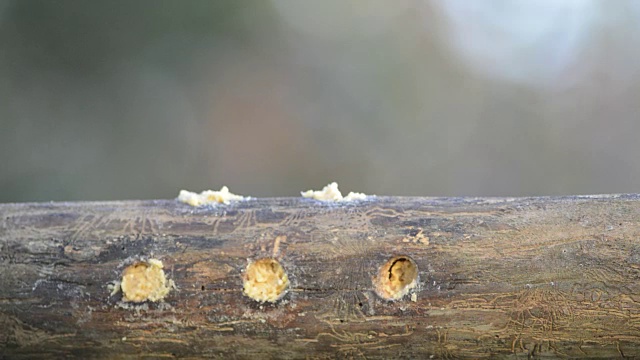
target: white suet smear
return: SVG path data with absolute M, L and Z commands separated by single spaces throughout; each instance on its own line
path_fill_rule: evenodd
M 326 186 L 321 190 L 316 191 L 312 190 L 301 192 L 301 195 L 306 198 L 311 198 L 317 200 L 329 202 L 345 202 L 359 200 L 365 200 L 369 196 L 363 193 L 351 192 L 346 196 L 344 198 L 338 187 L 337 182 L 332 182 Z
M 192 206 L 199 206 L 218 203 L 229 204 L 233 201 L 240 201 L 247 200 L 250 198 L 231 193 L 227 186 L 223 186 L 220 191 L 205 190 L 199 194 L 185 190 L 181 190 L 178 197 L 179 201 L 186 203 Z

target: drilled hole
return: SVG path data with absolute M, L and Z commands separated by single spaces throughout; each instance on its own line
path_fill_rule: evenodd
M 418 280 L 418 268 L 414 261 L 408 257 L 404 256 L 399 256 L 391 259 L 381 266 L 377 275 L 374 279 L 375 292 L 381 297 L 388 300 L 397 300 L 409 293 L 412 289 L 416 287 Z
M 129 266 L 124 270 L 120 286 L 123 294 L 123 300 L 128 302 L 159 301 L 163 299 L 169 292 L 173 285 L 173 281 L 168 281 L 163 270 L 163 265 L 160 260 L 152 259 L 147 262 L 139 262 Z
M 280 263 L 274 259 L 266 258 L 255 261 L 249 264 L 244 274 L 244 283 L 243 290 L 244 294 L 253 299 L 260 302 L 274 302 L 284 296 L 289 285 L 288 277 Z

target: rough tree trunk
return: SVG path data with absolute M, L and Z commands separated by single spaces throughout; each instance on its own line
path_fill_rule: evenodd
M 599 358 L 640 356 L 640 199 L 637 195 L 548 198 L 491 199 L 479 198 L 414 198 L 380 197 L 374 200 L 344 204 L 328 204 L 306 199 L 261 199 L 197 209 L 174 201 L 147 201 L 15 204 L 0 205 L 0 353 L 7 358 L 140 358 L 203 357 L 242 358 L 511 358 L 515 356 Z M 122 294 L 112 295 L 107 285 L 121 279 L 124 266 L 136 259 L 159 258 L 176 286 L 162 302 L 136 305 L 122 302 Z M 243 273 L 249 260 L 272 256 L 281 263 L 291 282 L 289 292 L 277 303 L 259 303 L 243 295 Z M 406 256 L 416 261 L 420 283 L 415 292 L 397 301 L 382 300 L 373 290 L 372 280 L 392 256 Z

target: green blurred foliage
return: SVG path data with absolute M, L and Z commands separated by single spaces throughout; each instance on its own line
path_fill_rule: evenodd
M 196 191 L 228 185 L 233 192 L 254 196 L 297 196 L 300 191 L 338 181 L 344 192 L 359 191 L 384 195 L 526 195 L 635 192 L 640 169 L 637 115 L 640 111 L 640 69 L 635 65 L 637 16 L 632 3 L 620 2 L 611 7 L 597 1 L 569 22 L 563 16 L 543 26 L 554 27 L 545 33 L 535 22 L 512 21 L 500 1 L 487 2 L 483 13 L 464 2 L 416 1 L 341 1 L 309 2 L 293 0 L 217 1 L 120 0 L 99 2 L 78 0 L 0 0 L 0 202 L 173 198 L 181 187 Z M 525 27 L 516 32 L 506 27 L 520 24 Z M 516 37 L 538 35 L 537 42 Z M 463 42 L 473 34 L 473 43 Z

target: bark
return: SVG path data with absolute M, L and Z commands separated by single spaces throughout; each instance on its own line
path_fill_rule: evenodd
M 551 357 L 599 358 L 640 356 L 640 197 L 634 195 L 551 198 L 415 198 L 381 197 L 368 201 L 337 204 L 290 198 L 263 199 L 199 208 L 168 200 L 70 203 L 0 204 L 0 353 L 7 358 L 263 358 L 476 358 Z M 160 259 L 175 287 L 162 302 L 124 303 L 121 294 L 112 295 L 108 285 L 120 281 L 125 265 L 149 258 Z M 258 303 L 243 294 L 243 273 L 249 261 L 266 257 L 278 259 L 291 283 L 287 294 L 275 303 Z M 383 264 L 396 255 L 414 259 L 419 275 L 418 289 L 396 301 L 383 300 L 374 292 L 374 280 Z

